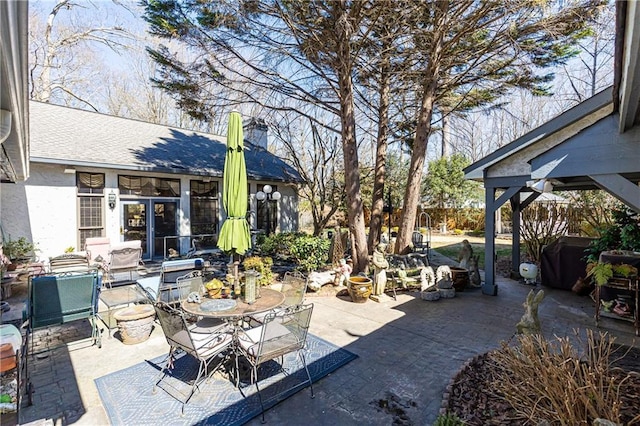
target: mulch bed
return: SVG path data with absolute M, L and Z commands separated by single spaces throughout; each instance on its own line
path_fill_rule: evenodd
M 441 413 L 449 412 L 455 414 L 469 426 L 478 425 L 525 425 L 526 419 L 519 416 L 516 412 L 501 396 L 494 392 L 492 384 L 497 367 L 491 359 L 488 352 L 475 357 L 468 361 L 453 379 L 447 389 L 444 396 Z M 640 349 L 636 348 L 621 347 L 613 355 L 611 360 L 612 374 L 621 380 L 629 374 L 629 379 L 623 384 L 620 414 L 624 425 L 631 424 L 638 425 L 640 422 L 628 423 L 640 413 L 640 359 Z

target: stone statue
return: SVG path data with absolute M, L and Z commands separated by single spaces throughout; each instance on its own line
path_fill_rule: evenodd
M 458 256 L 459 266 L 460 267 L 465 269 L 469 269 L 469 263 L 473 256 L 473 249 L 468 240 L 464 239 L 462 242 L 462 246 Z
M 352 270 L 351 265 L 347 263 L 345 259 L 340 259 L 339 266 L 336 271 L 336 281 L 339 286 L 344 286 L 350 277 Z
M 431 266 L 427 266 L 422 268 L 420 273 L 421 285 L 421 291 L 429 291 L 433 289 L 437 289 L 436 284 L 436 279 L 435 274 Z
M 543 289 L 535 293 L 532 289 L 529 293 L 523 306 L 525 307 L 525 312 L 516 326 L 518 334 L 539 334 L 541 330 L 538 314 L 538 308 L 545 295 Z
M 481 287 L 481 283 L 482 283 L 479 271 L 479 265 L 478 267 L 479 259 L 479 255 L 475 255 L 470 260 L 469 269 L 470 283 L 470 287 L 478 288 Z
M 372 263 L 374 266 L 374 272 L 373 295 L 382 295 L 385 291 L 387 279 L 386 270 L 390 266 L 384 254 L 385 252 L 385 246 L 383 243 L 379 243 L 373 253 L 372 258 Z

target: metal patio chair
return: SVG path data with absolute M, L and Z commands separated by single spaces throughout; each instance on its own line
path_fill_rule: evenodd
M 208 333 L 195 333 L 191 332 L 183 312 L 163 302 L 158 302 L 154 304 L 158 321 L 159 321 L 170 349 L 165 363 L 160 372 L 160 376 L 154 385 L 153 390 L 154 395 L 158 386 L 167 376 L 169 370 L 174 368 L 175 354 L 181 351 L 199 361 L 198 373 L 190 387 L 190 391 L 183 402 L 177 398 L 182 404 L 181 414 L 184 414 L 185 405 L 189 402 L 202 380 L 212 374 L 222 365 L 224 358 L 219 356 L 228 349 L 232 342 L 232 332 L 227 324 L 223 324 Z
M 273 311 L 279 311 L 284 309 L 287 307 L 303 304 L 308 284 L 308 278 L 297 272 L 285 272 L 279 291 L 285 294 L 285 302 Z M 264 312 L 249 316 L 250 324 L 258 323 L 258 324 L 262 323 L 269 312 Z
M 263 401 L 259 386 L 258 368 L 264 363 L 280 358 L 280 369 L 285 375 L 289 374 L 284 367 L 284 355 L 295 352 L 302 363 L 307 375 L 307 380 L 296 385 L 291 389 L 309 384 L 311 388 L 311 397 L 314 397 L 312 381 L 306 362 L 304 350 L 314 304 L 292 306 L 277 312 L 270 312 L 264 319 L 262 325 L 251 329 L 239 331 L 237 341 L 239 353 L 244 356 L 251 366 L 251 381 L 256 387 L 262 411 L 262 422 L 265 422 Z M 238 371 L 238 357 L 236 357 L 236 371 Z
M 133 272 L 146 271 L 142 258 L 143 251 L 142 247 L 138 247 L 130 246 L 131 247 L 113 248 L 109 251 L 109 258 L 107 263 L 103 281 L 110 289 L 115 281 L 115 274 L 120 273 L 129 273 L 129 283 L 133 282 Z

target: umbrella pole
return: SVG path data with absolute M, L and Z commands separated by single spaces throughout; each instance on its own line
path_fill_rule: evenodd
M 232 289 L 236 297 L 240 296 L 239 273 L 239 260 L 236 260 L 236 254 L 232 253 L 230 257 L 230 262 L 227 267 L 232 271 L 233 280 L 232 285 Z

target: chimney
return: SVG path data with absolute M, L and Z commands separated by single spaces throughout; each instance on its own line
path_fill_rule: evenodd
M 257 146 L 267 149 L 267 136 L 268 128 L 264 120 L 260 118 L 251 117 L 243 127 L 244 139 Z

